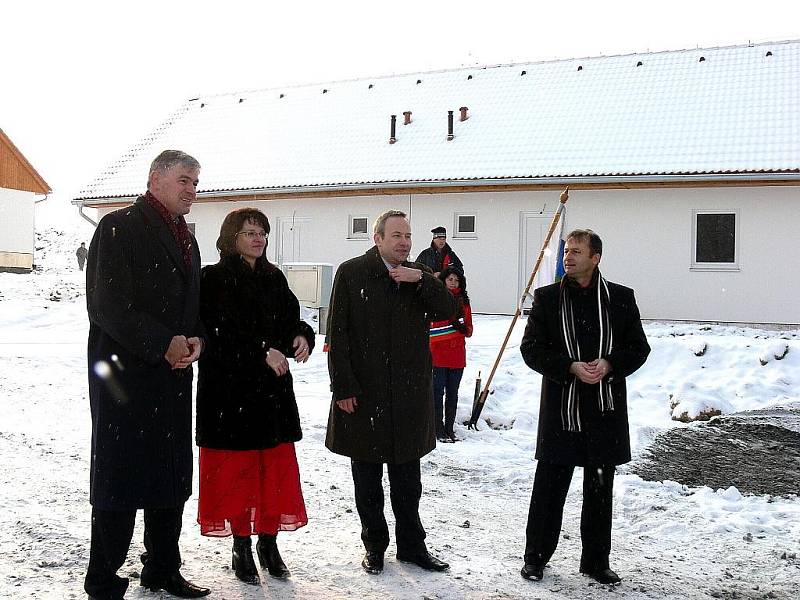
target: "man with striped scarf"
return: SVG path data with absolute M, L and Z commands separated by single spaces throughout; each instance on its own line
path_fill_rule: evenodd
M 563 259 L 565 275 L 561 282 L 537 289 L 520 350 L 527 365 L 543 375 L 536 450 L 537 465 L 526 531 L 526 544 L 522 577 L 532 580 L 542 580 L 544 568 L 555 551 L 560 534 L 564 505 L 575 465 L 584 467 L 583 502 L 580 527 L 582 546 L 580 572 L 601 583 L 619 583 L 620 577 L 608 567 L 611 541 L 613 482 L 616 466 L 631 460 L 627 411 L 625 378 L 643 365 L 650 351 L 632 289 L 605 280 L 598 269 L 602 253 L 602 241 L 595 232 L 586 229 L 573 231 L 567 236 Z

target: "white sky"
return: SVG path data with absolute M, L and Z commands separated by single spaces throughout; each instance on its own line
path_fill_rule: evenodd
M 411 0 L 396 2 L 350 0 L 278 2 L 234 0 L 198 1 L 141 0 L 127 3 L 91 0 L 9 0 L 0 7 L 0 125 L 54 190 L 54 203 L 66 203 L 80 188 L 187 99 L 206 94 L 463 66 L 725 45 L 800 38 L 800 2 L 793 0 L 754 1 L 624 0 L 606 2 L 510 0 L 473 1 Z

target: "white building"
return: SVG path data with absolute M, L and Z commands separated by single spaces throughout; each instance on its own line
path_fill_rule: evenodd
M 464 262 L 475 312 L 513 314 L 562 189 L 571 186 L 565 227 L 592 227 L 606 244 L 601 268 L 607 278 L 635 288 L 643 318 L 757 323 L 800 324 L 800 278 L 792 254 L 800 224 L 800 40 L 750 45 L 459 69 L 220 95 L 190 100 L 86 187 L 74 203 L 105 212 L 127 204 L 143 191 L 149 163 L 163 149 L 178 147 L 202 162 L 199 200 L 190 214 L 205 262 L 216 262 L 215 243 L 223 216 L 234 207 L 250 205 L 263 209 L 273 224 L 268 257 L 275 262 L 340 262 L 370 248 L 373 218 L 389 207 L 406 210 L 412 219 L 416 253 L 429 245 L 432 226 L 447 226 L 450 243 Z M 452 136 L 448 135 L 448 111 L 453 111 Z M 391 116 L 397 115 L 392 142 Z
M 30 272 L 34 265 L 34 207 L 37 195 L 49 194 L 51 190 L 49 186 L 22 154 L 4 132 L 0 128 L 0 271 L 21 272 Z

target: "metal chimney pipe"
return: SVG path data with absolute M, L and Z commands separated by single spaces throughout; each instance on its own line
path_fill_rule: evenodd
M 454 139 L 453 128 L 453 112 L 455 112 L 451 110 L 449 111 L 448 112 L 448 130 L 447 141 L 450 141 Z
M 463 106 L 459 108 L 460 112 L 460 121 L 462 122 L 468 119 L 468 114 L 467 116 L 468 108 L 464 106 Z
M 405 111 L 404 113 L 403 111 L 404 119 L 404 125 L 407 125 L 411 123 L 411 118 L 412 112 L 410 111 Z
M 396 115 L 391 115 L 390 137 L 389 141 L 390 145 L 396 143 Z

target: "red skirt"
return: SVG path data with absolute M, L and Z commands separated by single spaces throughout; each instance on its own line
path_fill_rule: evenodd
M 200 448 L 199 463 L 199 486 L 198 521 L 203 536 L 247 536 L 262 533 L 275 535 L 278 531 L 290 531 L 305 526 L 308 521 L 300 482 L 299 471 L 293 443 L 285 443 L 273 448 L 241 451 Z

